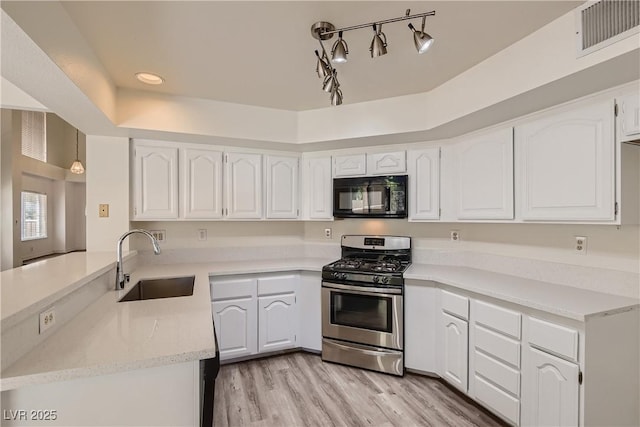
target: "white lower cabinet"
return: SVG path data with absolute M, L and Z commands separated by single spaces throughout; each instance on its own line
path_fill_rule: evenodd
M 299 274 L 279 274 L 275 275 L 264 275 L 233 277 L 212 277 L 211 282 L 212 308 L 221 361 L 250 356 L 260 353 L 297 347 L 298 325 L 299 319 L 296 301 L 296 291 L 299 281 Z
M 444 356 L 443 357 L 443 378 L 462 391 L 467 391 L 468 383 L 468 323 L 446 313 L 442 313 L 442 323 L 443 345 Z
M 258 289 L 258 352 L 266 352 L 297 347 L 297 335 L 298 317 L 296 301 L 296 291 L 299 275 L 278 275 L 270 277 L 257 279 Z
M 527 419 L 527 425 L 536 426 L 577 426 L 579 413 L 579 366 L 573 363 L 534 348 L 528 348 L 529 356 L 529 364 L 527 368 L 529 395 L 526 403 Z
M 300 273 L 300 281 L 296 293 L 299 318 L 298 337 L 298 345 L 305 350 L 311 350 L 315 352 L 320 352 L 322 347 L 321 303 L 321 283 L 322 281 L 320 272 L 308 272 L 304 271 Z
M 217 337 L 221 360 L 247 356 L 257 353 L 257 331 L 256 278 L 239 278 L 237 279 L 213 279 L 212 284 L 212 309 L 215 329 Z

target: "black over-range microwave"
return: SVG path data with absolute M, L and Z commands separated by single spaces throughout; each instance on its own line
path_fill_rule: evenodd
M 350 178 L 338 178 L 333 181 L 334 204 L 333 215 L 337 218 L 407 218 L 407 175 L 402 175 L 389 176 L 364 177 Z

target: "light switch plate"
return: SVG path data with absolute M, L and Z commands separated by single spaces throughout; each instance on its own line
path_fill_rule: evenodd
M 109 204 L 99 204 L 99 217 L 109 217 Z

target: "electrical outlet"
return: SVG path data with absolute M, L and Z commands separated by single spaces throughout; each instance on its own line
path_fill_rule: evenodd
M 458 242 L 460 239 L 460 232 L 457 230 L 451 230 L 450 233 L 450 240 L 453 241 Z
M 198 240 L 201 241 L 206 241 L 207 239 L 207 230 L 205 229 L 198 229 Z
M 54 325 L 56 320 L 55 307 L 52 307 L 47 310 L 39 314 L 39 333 L 41 334 Z
M 150 232 L 158 242 L 164 242 L 166 239 L 166 231 L 164 230 L 150 230 Z
M 109 217 L 109 204 L 99 204 L 99 217 Z
M 587 237 L 583 236 L 575 236 L 575 248 L 576 252 L 582 254 L 586 254 L 587 250 Z
M 330 239 L 332 238 L 332 229 L 330 228 L 325 228 L 324 230 L 324 234 L 325 238 Z

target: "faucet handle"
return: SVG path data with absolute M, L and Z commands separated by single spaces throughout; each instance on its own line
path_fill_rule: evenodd
M 125 281 L 127 284 L 130 280 L 130 274 L 126 274 L 125 272 L 124 277 Z

